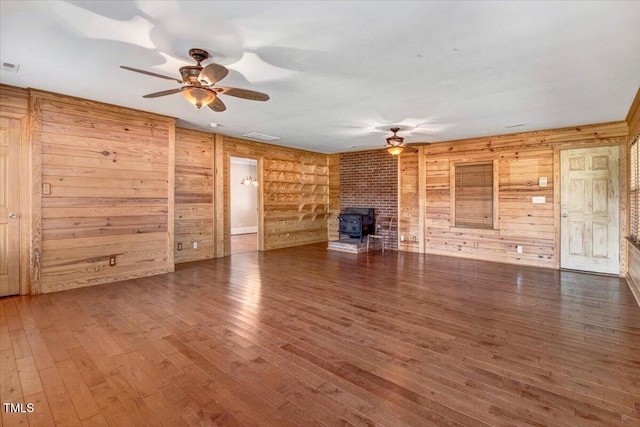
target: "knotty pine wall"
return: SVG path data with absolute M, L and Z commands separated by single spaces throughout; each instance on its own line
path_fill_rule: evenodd
M 330 241 L 339 239 L 338 231 L 339 229 L 339 222 L 338 217 L 341 208 L 340 195 L 340 154 L 333 154 L 328 157 L 329 167 L 329 215 L 327 223 L 328 239 Z
M 628 271 L 627 276 L 630 287 L 634 293 L 634 294 L 640 306 L 640 249 L 630 242 L 627 242 L 627 248 L 629 252 L 628 265 Z M 626 120 L 629 130 L 629 137 L 626 149 L 628 153 L 630 145 L 640 134 L 640 87 L 637 93 L 628 113 Z M 621 217 L 621 223 L 625 223 L 625 217 Z
M 175 263 L 228 255 L 230 251 L 227 172 L 229 156 L 259 159 L 263 218 L 261 224 L 262 250 L 328 241 L 327 222 L 329 214 L 329 163 L 327 155 L 227 137 L 220 135 L 175 128 L 174 119 L 153 114 L 52 93 L 0 85 L 0 106 L 2 115 L 24 119 L 27 166 L 25 192 L 23 261 L 24 277 L 30 277 L 20 289 L 26 293 L 50 292 L 172 271 Z M 110 255 L 116 255 L 116 266 L 108 266 Z M 192 241 L 198 241 L 198 249 L 191 248 Z M 183 250 L 175 251 L 177 243 L 182 243 Z
M 410 160 L 400 160 L 405 166 L 402 176 L 402 182 L 410 182 L 415 179 L 424 186 L 417 205 L 415 199 L 401 188 L 401 211 L 404 218 L 423 215 L 420 235 L 424 242 L 424 252 L 428 253 L 544 267 L 559 268 L 559 192 L 557 185 L 559 174 L 559 149 L 613 145 L 624 146 L 627 139 L 627 126 L 625 122 L 612 123 L 491 137 L 478 138 L 426 145 L 420 148 L 418 169 L 410 169 Z M 457 228 L 452 226 L 450 191 L 450 171 L 453 164 L 459 161 L 490 161 L 497 160 L 499 173 L 498 202 L 499 226 L 497 230 L 476 230 Z M 415 222 L 401 221 L 400 235 L 415 232 Z M 543 196 L 547 199 L 545 204 L 532 204 L 532 196 Z M 548 187 L 538 187 L 538 179 L 541 175 L 548 178 Z M 626 217 L 626 205 L 623 200 L 620 217 Z M 517 253 L 516 245 L 522 245 L 524 249 L 522 254 Z M 625 167 L 621 167 L 622 176 L 626 176 Z M 621 250 L 624 259 L 626 251 L 622 245 Z
M 175 262 L 179 263 L 214 258 L 214 183 L 215 135 L 176 127 L 175 158 L 175 237 L 174 245 Z M 197 249 L 193 248 L 192 242 L 197 242 Z
M 420 252 L 420 219 L 419 166 L 419 159 L 420 157 L 418 152 L 408 152 L 399 156 L 398 168 L 399 172 L 398 176 L 399 220 L 398 227 L 400 234 L 405 236 L 405 241 L 398 241 L 398 249 L 411 252 Z
M 328 241 L 327 222 L 329 215 L 329 155 L 222 136 L 224 159 L 221 166 L 225 172 L 221 175 L 226 178 L 222 186 L 224 190 L 224 236 L 225 254 L 230 253 L 230 230 L 229 178 L 230 157 L 252 158 L 258 160 L 259 193 L 261 216 L 259 228 L 259 241 L 262 240 L 261 249 L 267 250 Z
M 175 239 L 174 247 L 176 263 L 186 262 L 229 255 L 231 251 L 230 184 L 230 157 L 252 158 L 258 161 L 259 195 L 261 212 L 259 230 L 260 249 L 265 250 L 327 241 L 327 222 L 329 215 L 329 167 L 327 155 L 224 136 L 177 128 L 176 132 Z M 198 242 L 198 249 L 192 248 L 192 242 Z M 177 249 L 178 243 L 182 243 L 182 250 Z
M 372 150 L 344 153 L 340 154 L 340 205 L 342 209 L 351 207 L 366 208 L 375 208 L 375 216 L 393 216 L 397 221 L 398 217 L 398 158 L 390 155 L 385 149 L 381 150 Z M 391 248 L 397 248 L 397 227 L 392 231 Z
M 33 250 L 40 262 L 35 268 L 40 279 L 32 283 L 32 293 L 49 292 L 173 271 L 173 235 L 174 119 L 115 106 L 39 91 L 30 91 L 32 148 L 37 171 L 33 178 L 34 204 Z M 110 255 L 116 255 L 116 266 L 109 266 Z

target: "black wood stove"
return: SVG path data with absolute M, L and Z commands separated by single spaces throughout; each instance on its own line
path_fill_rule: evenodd
M 366 235 L 374 233 L 375 227 L 375 223 L 374 208 L 346 208 L 338 215 L 339 223 L 339 238 L 345 234 L 351 238 L 359 238 L 362 243 Z

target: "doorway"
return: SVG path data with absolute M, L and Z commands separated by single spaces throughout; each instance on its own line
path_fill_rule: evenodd
M 561 268 L 581 270 L 599 273 L 620 274 L 619 255 L 620 248 L 619 231 L 619 207 L 620 201 L 619 188 L 619 150 L 616 146 L 565 150 L 560 152 L 561 174 L 561 260 L 560 264 Z
M 230 235 L 231 245 L 231 254 L 237 254 L 258 251 L 259 208 L 258 189 L 258 163 L 256 159 L 235 157 L 230 157 L 230 221 L 231 231 Z
M 21 224 L 20 202 L 21 128 L 20 120 L 1 117 L 0 122 L 0 297 L 20 294 L 20 257 L 21 240 L 20 228 Z

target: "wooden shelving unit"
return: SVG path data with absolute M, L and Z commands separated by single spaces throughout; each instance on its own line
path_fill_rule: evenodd
M 295 239 L 301 242 L 310 241 L 316 241 L 326 236 L 326 223 L 329 213 L 329 170 L 328 165 L 320 165 L 300 160 L 278 159 L 267 159 L 264 164 L 264 196 L 265 230 L 272 238 L 275 244 L 279 244 L 283 240 Z

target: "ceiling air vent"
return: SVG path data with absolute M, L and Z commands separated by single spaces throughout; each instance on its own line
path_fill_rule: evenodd
M 263 141 L 274 141 L 282 139 L 279 137 L 263 134 L 253 132 L 255 133 L 251 133 L 245 134 L 243 136 L 248 138 L 255 139 Z
M 12 72 L 13 73 L 17 73 L 19 69 L 20 65 L 18 64 L 14 64 L 7 62 L 2 61 L 1 66 L 0 68 L 4 71 Z

